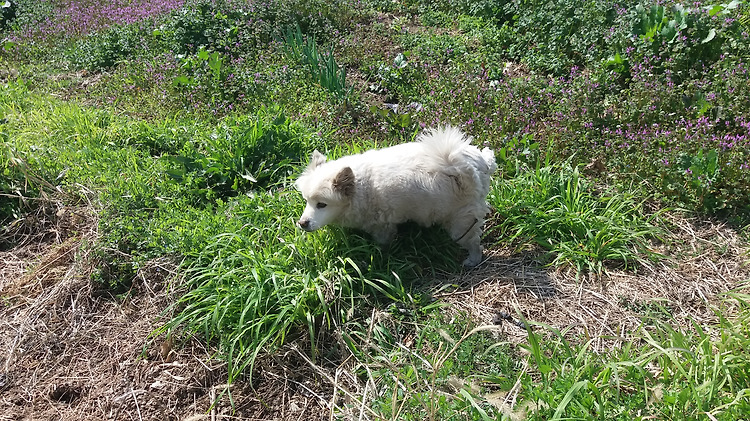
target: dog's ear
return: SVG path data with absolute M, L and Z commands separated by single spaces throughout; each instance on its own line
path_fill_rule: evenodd
M 327 158 L 326 156 L 321 153 L 316 149 L 312 154 L 310 162 L 307 169 L 310 170 L 314 169 L 326 162 Z
M 337 174 L 333 181 L 333 189 L 337 192 L 342 194 L 347 197 L 353 196 L 355 189 L 355 178 L 352 169 L 349 167 L 345 167 Z

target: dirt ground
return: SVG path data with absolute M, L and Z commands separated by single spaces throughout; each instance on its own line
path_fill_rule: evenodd
M 96 217 L 89 208 L 57 207 L 47 214 L 25 220 L 26 228 L 15 230 L 23 241 L 16 247 L 0 254 L 0 420 L 306 420 L 331 419 L 332 398 L 337 390 L 356 394 L 356 379 L 345 380 L 345 366 L 321 368 L 306 360 L 303 353 L 291 348 L 260 364 L 251 384 L 242 380 L 226 386 L 226 366 L 212 356 L 213 351 L 194 339 L 175 344 L 153 335 L 175 297 L 171 284 L 179 277 L 176 262 L 167 259 L 155 260 L 140 268 L 127 299 L 115 298 L 98 289 L 90 280 L 94 265 L 89 246 L 96 240 Z M 636 273 L 612 270 L 605 276 L 576 278 L 574 272 L 540 267 L 533 254 L 500 249 L 487 250 L 487 260 L 475 270 L 446 275 L 446 281 L 460 285 L 458 289 L 437 297 L 451 304 L 450 311 L 467 312 L 480 324 L 495 324 L 510 341 L 524 342 L 526 332 L 518 326 L 518 316 L 558 328 L 572 337 L 583 333 L 594 340 L 593 349 L 602 351 L 628 339 L 626 334 L 641 325 L 643 313 L 672 317 L 679 323 L 691 320 L 708 325 L 715 319 L 712 309 L 719 304 L 721 293 L 737 288 L 749 278 L 747 247 L 734 230 L 718 222 L 673 219 L 674 234 L 684 240 L 659 249 L 671 259 L 642 267 Z

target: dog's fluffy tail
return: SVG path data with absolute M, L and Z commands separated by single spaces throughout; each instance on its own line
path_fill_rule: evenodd
M 486 147 L 481 150 L 481 154 L 484 160 L 488 166 L 487 170 L 489 175 L 493 173 L 497 170 L 497 164 L 494 153 L 490 148 Z
M 459 173 L 465 173 L 467 164 L 474 170 L 489 176 L 497 169 L 494 153 L 489 147 L 482 150 L 470 145 L 472 137 L 465 134 L 458 128 L 450 126 L 431 129 L 421 134 L 418 139 L 425 147 L 425 153 L 433 158 L 434 162 L 442 167 L 454 167 Z

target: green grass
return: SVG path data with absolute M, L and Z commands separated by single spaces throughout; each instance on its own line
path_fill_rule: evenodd
M 355 367 L 360 377 L 367 386 L 369 392 L 359 400 L 341 408 L 342 412 L 355 413 L 367 407 L 366 413 L 379 419 L 436 420 L 454 417 L 461 419 L 494 419 L 499 412 L 480 396 L 498 390 L 497 379 L 509 377 L 516 370 L 515 357 L 508 344 L 500 342 L 491 334 L 492 326 L 475 327 L 465 315 L 452 320 L 440 314 L 440 305 L 430 305 L 416 311 L 401 307 L 392 307 L 389 312 L 369 321 L 369 325 L 350 323 L 345 326 L 344 341 L 356 360 Z
M 659 320 L 651 321 L 625 338 L 617 338 L 622 344 L 605 353 L 591 353 L 592 341 L 577 345 L 571 344 L 565 337 L 565 332 L 548 326 L 537 325 L 535 330 L 529 329 L 528 360 L 530 369 L 520 375 L 524 397 L 534 409 L 529 419 L 579 419 L 626 420 L 647 418 L 693 420 L 710 418 L 725 420 L 742 419 L 750 408 L 747 368 L 749 357 L 746 350 L 750 343 L 750 311 L 746 295 L 739 294 L 732 299 L 741 299 L 741 313 L 737 319 L 731 321 L 721 316 L 723 310 L 717 308 L 718 324 L 705 327 L 693 322 L 691 328 L 677 329 L 668 321 Z M 711 332 L 718 333 L 718 337 L 711 338 Z
M 186 265 L 186 281 L 181 287 L 184 294 L 175 307 L 178 315 L 164 327 L 165 331 L 194 331 L 219 344 L 220 352 L 230 365 L 230 380 L 244 371 L 252 376 L 252 367 L 259 354 L 265 355 L 303 334 L 313 356 L 325 351 L 325 347 L 317 343 L 317 335 L 328 335 L 335 324 L 344 323 L 360 311 L 365 302 L 413 302 L 411 288 L 402 278 L 411 280 L 425 275 L 418 261 L 430 261 L 434 269 L 455 267 L 455 261 L 439 262 L 452 256 L 443 252 L 450 240 L 440 233 L 432 235 L 406 234 L 385 254 L 368 239 L 354 233 L 332 228 L 313 233 L 303 233 L 294 226 L 303 205 L 296 193 L 285 191 L 275 195 L 256 193 L 251 197 L 238 200 L 235 207 L 236 217 L 239 221 L 232 231 L 210 239 L 206 247 Z
M 658 254 L 650 250 L 650 243 L 664 233 L 658 226 L 658 215 L 649 216 L 644 213 L 643 205 L 630 194 L 613 191 L 599 193 L 579 172 L 577 168 L 549 165 L 532 170 L 522 171 L 510 180 L 496 180 L 488 199 L 489 203 L 495 208 L 502 221 L 497 228 L 503 234 L 503 241 L 531 242 L 540 246 L 550 253 L 552 265 L 570 264 L 580 272 L 585 270 L 600 273 L 605 270 L 607 263 L 618 262 L 625 267 L 632 266 L 645 258 L 659 258 Z
M 718 323 L 677 328 L 669 309 L 650 302 L 630 303 L 630 309 L 644 315 L 643 326 L 610 351 L 592 352 L 593 343 L 532 322 L 527 346 L 514 347 L 463 317 L 450 321 L 421 282 L 458 270 L 462 251 L 441 231 L 404 226 L 392 248 L 383 251 L 361 232 L 330 227 L 315 233 L 303 233 L 293 225 L 304 205 L 291 182 L 315 147 L 334 157 L 411 139 L 420 127 L 453 122 L 496 151 L 501 169 L 487 198 L 498 214 L 494 237 L 523 251 L 529 243 L 547 250 L 549 265 L 603 274 L 613 266 L 630 270 L 657 256 L 652 243 L 671 240 L 655 213 L 646 212 L 645 202 L 689 207 L 699 215 L 733 216 L 742 221 L 748 210 L 747 96 L 747 1 L 722 5 L 714 19 L 697 7 L 686 13 L 686 41 L 668 31 L 641 37 L 658 23 L 627 1 L 617 11 L 607 2 L 563 1 L 553 10 L 541 2 L 450 1 L 393 3 L 376 0 L 360 3 L 279 1 L 244 10 L 232 2 L 190 2 L 183 9 L 143 22 L 109 27 L 83 36 L 61 34 L 24 36 L 18 29 L 53 13 L 52 5 L 22 1 L 17 20 L 6 25 L 0 55 L 0 248 L 13 247 L 12 223 L 56 199 L 68 204 L 90 203 L 99 213 L 99 240 L 92 246 L 97 266 L 91 279 L 115 295 L 128 293 L 140 264 L 154 257 L 171 256 L 183 261 L 179 299 L 156 334 L 200 336 L 229 364 L 229 381 L 252 372 L 257 360 L 293 345 L 314 363 L 348 361 L 367 391 L 336 410 L 381 419 L 508 419 L 514 414 L 492 405 L 490 395 L 516 390 L 529 419 L 738 419 L 748 412 L 748 298 L 739 291 L 727 299 L 740 300 L 741 312 L 729 319 L 726 308 L 716 309 Z M 578 171 L 594 159 L 607 163 L 603 174 L 591 176 Z M 665 27 L 684 14 L 664 4 Z M 398 104 L 398 111 L 384 109 L 382 102 Z

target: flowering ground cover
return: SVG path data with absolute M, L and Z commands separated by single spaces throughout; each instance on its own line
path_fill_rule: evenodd
M 75 39 L 104 30 L 114 25 L 124 25 L 137 24 L 163 16 L 171 11 L 183 8 L 184 1 L 118 1 L 108 2 L 86 1 L 61 1 L 59 2 L 31 2 L 21 3 L 18 20 L 13 31 L 7 37 L 6 42 L 36 43 L 43 44 L 62 42 L 67 39 Z M 27 7 L 29 13 L 25 14 Z

